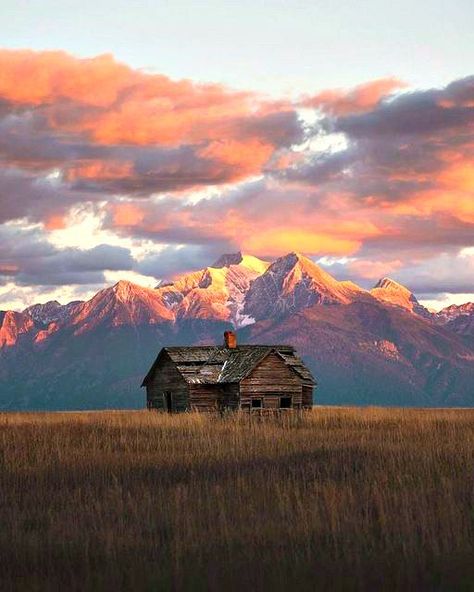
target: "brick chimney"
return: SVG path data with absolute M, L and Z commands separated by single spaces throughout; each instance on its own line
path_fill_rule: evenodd
M 233 331 L 225 331 L 224 334 L 224 343 L 227 348 L 234 349 L 237 347 L 237 337 L 235 332 Z

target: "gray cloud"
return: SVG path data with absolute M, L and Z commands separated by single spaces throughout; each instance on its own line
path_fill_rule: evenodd
M 30 172 L 26 172 L 15 169 L 0 169 L 0 224 L 20 218 L 28 218 L 31 222 L 45 221 L 53 215 L 58 216 L 65 215 L 73 205 L 79 202 L 84 203 L 98 201 L 101 197 L 94 193 L 84 191 L 76 193 L 57 179 L 39 178 Z
M 176 145 L 162 145 L 150 142 L 142 144 L 97 142 L 83 127 L 85 121 L 104 114 L 108 110 L 56 97 L 52 104 L 46 102 L 38 106 L 20 105 L 0 99 L 0 164 L 2 168 L 0 199 L 2 206 L 0 217 L 3 221 L 23 217 L 33 221 L 42 220 L 52 212 L 61 215 L 75 204 L 103 200 L 113 201 L 116 195 L 129 195 L 141 198 L 157 193 L 191 190 L 231 182 L 261 172 L 262 163 L 257 160 L 255 166 L 243 147 L 237 149 L 237 158 L 226 159 L 225 150 L 222 159 L 212 143 L 229 140 L 246 142 L 253 140 L 272 145 L 274 152 L 301 141 L 304 136 L 304 126 L 294 109 L 282 107 L 273 112 L 253 113 L 250 109 L 247 115 L 236 118 L 224 117 L 217 121 L 199 141 L 184 138 Z M 44 177 L 53 170 L 60 171 L 61 184 L 54 187 L 44 181 Z
M 160 279 L 168 279 L 175 275 L 183 272 L 192 271 L 211 265 L 226 249 L 223 245 L 189 245 L 182 247 L 174 246 L 170 246 L 155 255 L 147 257 L 136 265 L 135 270 L 142 274 L 151 276 Z
M 437 187 L 437 182 L 433 175 L 445 166 L 444 153 L 452 148 L 468 159 L 473 159 L 472 130 L 474 123 L 474 76 L 451 83 L 444 88 L 405 93 L 378 102 L 372 110 L 345 115 L 326 114 L 315 130 L 317 134 L 342 133 L 347 137 L 348 147 L 340 152 L 318 154 L 300 165 L 276 175 L 282 178 L 316 185 L 336 181 L 340 184 L 333 189 L 349 192 L 356 197 L 391 201 L 404 200 L 412 192 Z
M 39 285 L 46 286 L 72 284 L 98 284 L 105 281 L 104 270 L 129 270 L 133 268 L 134 261 L 129 250 L 125 248 L 102 244 L 91 249 L 83 250 L 73 248 L 59 249 L 48 243 L 37 229 L 25 230 L 17 227 L 3 226 L 0 231 L 0 241 L 2 245 L 0 256 L 0 278 L 3 278 L 3 283 L 13 280 L 19 285 Z
M 442 294 L 446 293 L 455 294 L 474 293 L 474 255 L 463 255 L 456 251 L 442 253 L 433 255 L 433 249 L 426 251 L 418 261 L 411 262 L 405 258 L 403 265 L 396 269 L 392 269 L 393 255 L 389 252 L 384 254 L 374 253 L 379 257 L 372 262 L 373 270 L 371 270 L 371 259 L 360 254 L 357 258 L 357 263 L 351 260 L 347 263 L 336 262 L 329 266 L 323 261 L 317 262 L 340 281 L 350 280 L 355 282 L 366 289 L 373 287 L 376 281 L 386 275 L 405 286 L 419 297 L 430 298 L 437 294 Z M 364 261 L 368 262 L 362 274 L 357 264 Z M 372 272 L 369 278 L 368 272 Z
M 406 285 L 415 293 L 423 295 L 440 293 L 441 292 L 457 294 L 461 293 L 474 293 L 474 255 L 467 255 L 463 256 L 444 253 L 413 265 L 408 265 L 397 271 L 394 275 L 395 279 Z
M 261 115 L 256 115 L 243 118 L 233 122 L 232 127 L 237 128 L 237 136 L 243 139 L 250 138 L 257 138 L 264 142 L 270 143 L 277 148 L 289 147 L 295 144 L 299 144 L 305 139 L 306 135 L 305 129 L 295 110 L 283 110 Z
M 354 138 L 368 138 L 389 135 L 403 136 L 424 135 L 431 135 L 440 131 L 463 127 L 472 123 L 474 118 L 474 108 L 472 104 L 474 97 L 474 75 L 454 82 L 442 89 L 434 89 L 404 93 L 391 99 L 379 102 L 374 109 L 368 112 L 348 115 L 337 118 L 334 124 L 334 129 L 345 133 Z

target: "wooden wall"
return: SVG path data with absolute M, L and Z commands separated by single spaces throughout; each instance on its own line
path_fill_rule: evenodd
M 200 411 L 217 411 L 221 409 L 223 398 L 223 389 L 222 385 L 214 384 L 189 384 L 189 405 L 191 410 Z
M 271 353 L 262 360 L 254 369 L 249 376 L 242 380 L 240 384 L 240 404 L 244 406 L 250 404 L 252 398 L 263 398 L 263 404 L 264 408 L 280 408 L 280 396 L 292 396 L 292 400 L 293 408 L 301 408 L 303 403 L 302 398 L 302 382 L 295 372 L 288 367 L 282 359 L 276 353 Z
M 302 390 L 302 403 L 304 408 L 307 408 L 311 409 L 313 405 L 313 386 L 311 385 L 303 385 Z
M 234 410 L 238 409 L 239 405 L 240 391 L 238 383 L 233 383 L 224 385 L 223 399 L 222 404 L 223 409 Z
M 165 390 L 172 392 L 172 411 L 185 411 L 189 406 L 187 385 L 181 375 L 168 355 L 164 353 L 161 358 L 153 377 L 148 384 L 146 388 L 147 392 L 147 405 L 149 408 L 166 410 L 164 395 Z
M 203 385 L 201 384 L 189 385 L 190 391 L 190 409 L 198 411 L 213 411 L 236 410 L 239 406 L 239 385 L 237 384 L 225 384 Z

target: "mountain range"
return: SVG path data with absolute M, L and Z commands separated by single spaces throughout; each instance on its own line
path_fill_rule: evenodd
M 88 301 L 77 301 L 62 305 L 56 301 L 30 306 L 22 312 L 0 311 L 0 409 L 55 409 L 144 407 L 144 394 L 139 388 L 142 378 L 161 347 L 165 345 L 221 343 L 224 330 L 234 327 L 241 343 L 287 343 L 295 345 L 319 381 L 314 402 L 326 404 L 359 404 L 425 406 L 474 406 L 474 303 L 450 306 L 435 314 L 420 304 L 413 293 L 390 278 L 383 278 L 369 291 L 349 281 L 339 281 L 303 255 L 291 253 L 272 262 L 263 261 L 250 255 L 234 254 L 222 255 L 212 266 L 162 281 L 152 290 L 123 280 L 100 291 Z

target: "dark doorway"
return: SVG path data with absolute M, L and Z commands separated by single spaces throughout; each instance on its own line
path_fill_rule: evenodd
M 172 406 L 172 393 L 168 391 L 166 391 L 165 394 L 166 410 L 171 413 L 173 411 Z
M 289 409 L 287 408 L 292 408 L 292 398 L 291 396 L 289 397 L 281 397 L 280 400 L 280 408 Z

